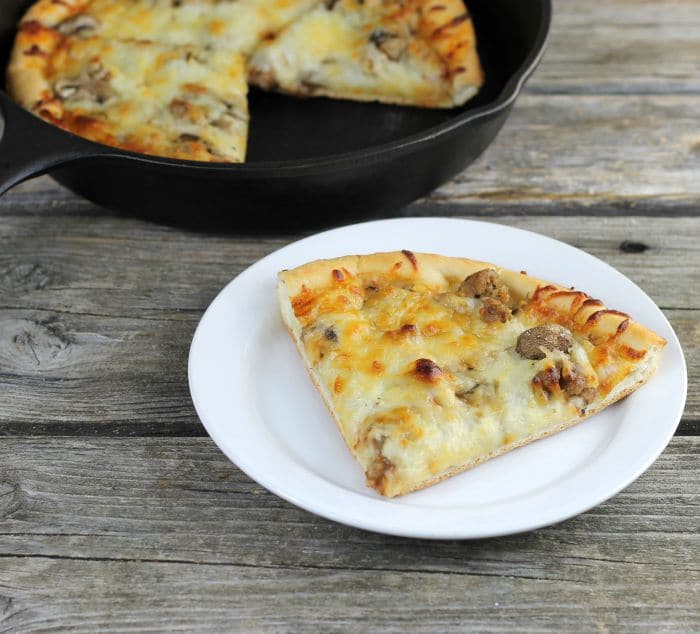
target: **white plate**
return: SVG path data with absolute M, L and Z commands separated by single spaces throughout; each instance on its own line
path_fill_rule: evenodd
M 194 405 L 209 434 L 225 454 L 250 477 L 274 493 L 311 512 L 356 527 L 396 535 L 429 538 L 477 538 L 515 533 L 559 522 L 594 507 L 629 485 L 653 463 L 671 438 L 683 411 L 686 394 L 686 367 L 676 334 L 654 302 L 630 280 L 598 259 L 565 244 L 540 235 L 495 224 L 442 218 L 416 218 L 370 222 L 333 230 L 298 241 L 260 260 L 227 285 L 210 305 L 197 328 L 190 351 L 189 380 Z M 310 380 L 280 318 L 275 292 L 276 272 L 319 258 L 402 249 L 479 259 L 579 288 L 617 309 L 626 311 L 668 340 L 657 375 L 641 390 L 580 425 L 512 452 L 427 489 L 398 498 L 384 499 L 364 485 L 364 478 Z

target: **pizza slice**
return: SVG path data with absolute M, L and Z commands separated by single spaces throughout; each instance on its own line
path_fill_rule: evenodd
M 316 261 L 279 274 L 278 292 L 283 320 L 346 443 L 364 471 L 367 484 L 386 496 L 396 496 L 426 487 L 504 453 L 567 428 L 595 414 L 641 386 L 655 372 L 665 341 L 624 313 L 610 309 L 584 293 L 482 262 L 405 251 Z
M 100 36 L 104 38 L 145 40 L 165 44 L 224 48 L 249 55 L 261 39 L 272 36 L 303 12 L 313 6 L 318 0 L 60 0 L 39 0 L 24 17 L 24 21 L 37 21 L 44 26 L 58 29 L 62 34 L 80 37 Z
M 245 159 L 248 127 L 246 64 L 242 55 L 222 50 L 201 51 L 187 46 L 168 46 L 146 42 L 70 36 L 33 20 L 21 23 L 8 72 L 8 90 L 21 105 L 48 121 L 64 129 L 94 141 L 140 153 L 198 161 L 239 162 Z
M 313 95 L 428 107 L 451 107 L 463 104 L 476 94 L 483 82 L 483 75 L 476 48 L 476 40 L 472 22 L 462 0 L 325 0 L 295 20 L 276 37 L 270 37 L 253 53 L 250 66 L 251 83 L 266 89 L 274 89 L 297 95 Z

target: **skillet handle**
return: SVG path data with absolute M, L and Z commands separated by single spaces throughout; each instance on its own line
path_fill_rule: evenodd
M 85 141 L 46 123 L 16 104 L 0 89 L 0 109 L 4 123 L 0 140 L 0 196 L 17 184 L 31 177 L 42 174 L 55 167 L 79 159 L 104 153 L 97 144 L 94 151 L 86 150 L 87 145 Z

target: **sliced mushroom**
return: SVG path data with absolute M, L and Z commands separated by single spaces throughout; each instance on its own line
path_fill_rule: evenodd
M 546 355 L 543 349 L 552 351 L 557 350 L 564 352 L 569 352 L 573 343 L 573 336 L 569 330 L 557 324 L 544 324 L 524 331 L 518 338 L 516 345 L 516 352 L 522 357 L 526 359 L 536 360 L 543 359 Z
M 54 91 L 58 97 L 64 100 L 82 100 L 93 101 L 101 104 L 114 95 L 114 91 L 109 84 L 110 74 L 99 62 L 92 62 L 83 74 L 77 77 L 58 79 L 54 84 Z
M 54 91 L 58 97 L 64 100 L 69 100 L 77 96 L 83 89 L 82 84 L 79 80 L 63 78 L 58 80 L 54 83 Z
M 247 120 L 234 111 L 222 113 L 217 119 L 210 122 L 212 126 L 223 130 L 229 132 L 233 131 L 241 123 Z
M 65 20 L 58 24 L 57 29 L 61 34 L 69 36 L 78 36 L 83 37 L 91 35 L 99 28 L 100 22 L 92 15 L 85 13 L 81 13 Z
M 66 101 L 71 100 L 77 101 L 82 100 L 92 101 L 102 104 L 114 94 L 112 90 L 106 82 L 90 80 L 83 78 L 64 78 L 56 81 L 54 85 L 54 90 L 57 96 Z
M 393 33 L 384 29 L 377 29 L 369 36 L 369 41 L 389 59 L 392 61 L 396 61 L 401 58 L 408 46 L 408 42 L 406 38 L 401 37 L 399 34 Z

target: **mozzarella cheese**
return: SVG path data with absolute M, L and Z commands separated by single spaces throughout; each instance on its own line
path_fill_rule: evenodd
M 178 158 L 221 161 L 242 161 L 245 155 L 248 121 L 246 94 L 245 64 L 242 56 L 221 50 L 210 51 L 205 55 L 188 47 L 172 47 L 145 42 L 109 40 L 94 38 L 70 40 L 56 51 L 45 78 L 54 93 L 36 106 L 38 112 L 59 125 L 94 140 L 145 153 Z
M 396 17 L 386 8 L 395 8 L 394 3 L 360 2 L 356 0 L 340 0 L 330 6 L 323 2 L 296 20 L 277 37 L 261 44 L 251 58 L 251 80 L 264 88 L 274 87 L 290 93 L 333 96 L 361 100 L 377 100 L 392 103 L 408 103 L 420 105 L 452 106 L 451 86 L 445 78 L 445 65 L 428 43 L 413 36 L 404 20 Z
M 78 15 L 93 19 L 92 26 L 81 20 L 82 27 L 72 33 L 81 36 L 99 36 L 104 38 L 144 40 L 173 45 L 191 45 L 199 48 L 218 47 L 249 55 L 259 41 L 267 35 L 275 33 L 303 12 L 315 4 L 316 0 L 74 0 L 57 7 L 53 0 L 42 0 L 26 15 L 25 20 L 37 19 L 46 26 L 71 31 L 71 19 Z

